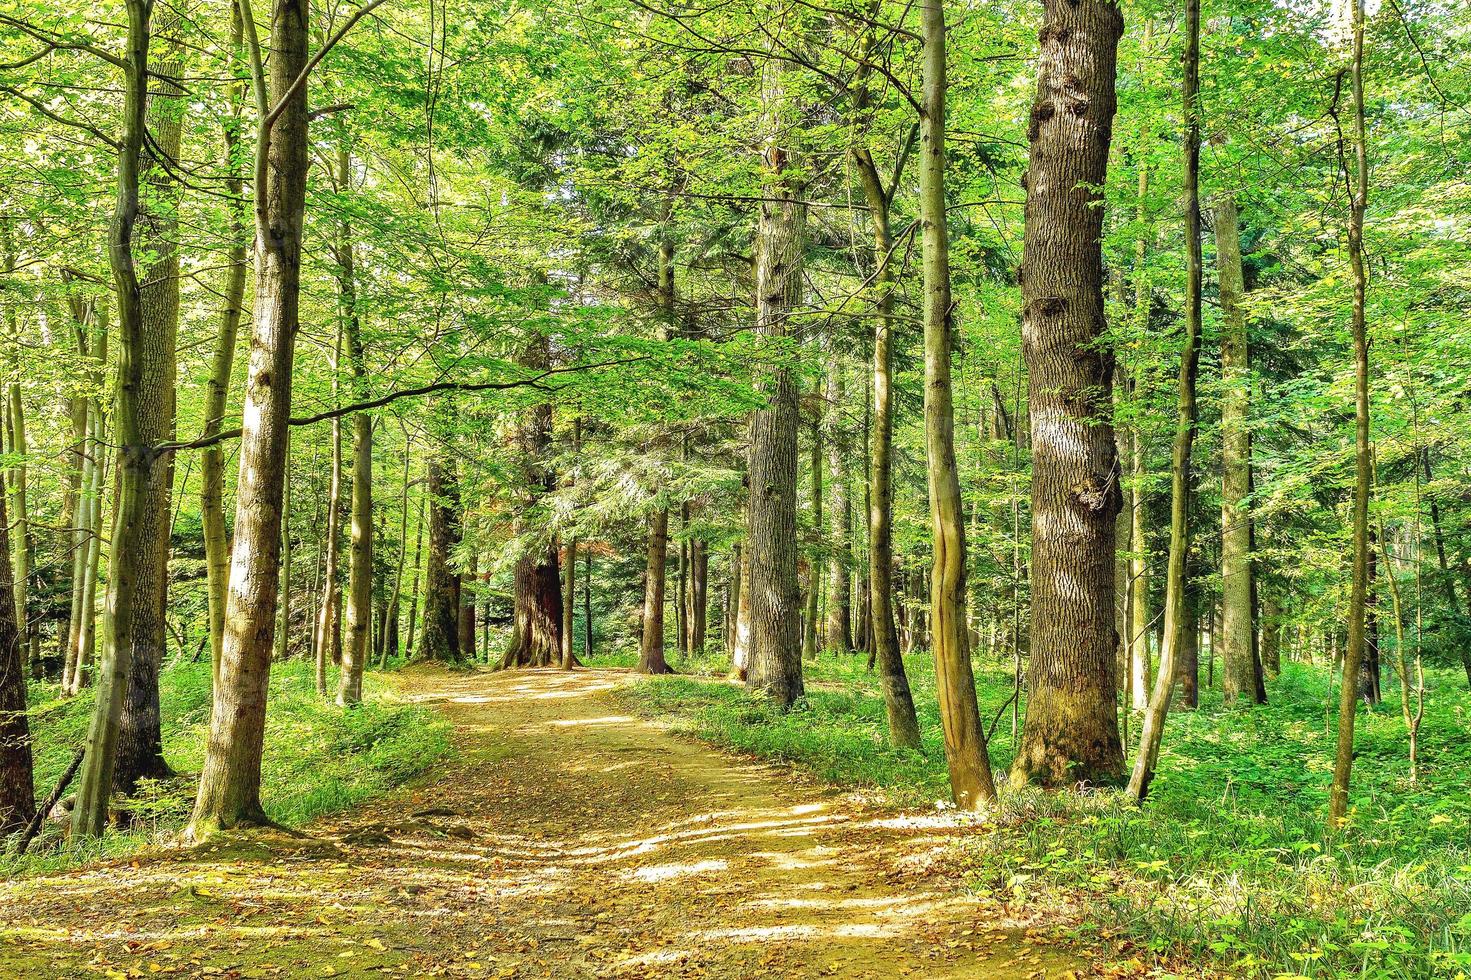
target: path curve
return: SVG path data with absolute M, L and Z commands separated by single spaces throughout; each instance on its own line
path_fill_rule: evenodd
M 350 814 L 314 825 L 308 842 L 259 837 L 132 864 L 117 863 L 9 885 L 0 894 L 0 972 L 7 976 L 402 976 L 602 978 L 1050 978 L 1083 973 L 1079 963 L 967 899 L 952 882 L 929 871 L 929 859 L 957 829 L 944 819 L 873 810 L 779 769 L 731 757 L 624 713 L 610 692 L 629 677 L 616 671 L 461 673 L 418 669 L 398 675 L 404 697 L 441 709 L 455 725 L 456 757 L 428 777 Z

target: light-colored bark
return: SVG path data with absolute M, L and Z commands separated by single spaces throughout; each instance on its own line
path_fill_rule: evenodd
M 1186 633 L 1187 572 L 1192 450 L 1197 417 L 1196 384 L 1201 316 L 1202 265 L 1199 184 L 1200 128 L 1198 112 L 1200 9 L 1199 0 L 1185 0 L 1186 47 L 1182 93 L 1184 128 L 1185 236 L 1187 268 L 1183 347 L 1179 374 L 1177 416 L 1171 463 L 1171 529 L 1167 568 L 1163 642 L 1158 675 L 1144 719 L 1139 746 L 1127 790 L 1133 800 L 1143 802 L 1152 781 L 1174 688 L 1177 658 Z
M 980 719 L 967 635 L 964 519 L 954 445 L 954 415 L 951 387 L 952 310 L 945 191 L 945 132 L 947 95 L 946 36 L 943 0 L 926 0 L 920 11 L 923 34 L 923 99 L 920 160 L 920 217 L 922 229 L 925 378 L 925 420 L 928 486 L 933 555 L 929 592 L 932 644 L 937 678 L 937 692 L 953 801 L 962 809 L 979 809 L 995 803 L 996 791 Z
M 239 456 L 235 530 L 220 677 L 214 693 L 205 760 L 188 835 L 197 840 L 222 829 L 267 822 L 260 800 L 260 780 L 267 694 L 278 599 L 283 492 L 285 484 L 295 342 L 298 330 L 303 217 L 308 167 L 308 118 L 305 86 L 295 82 L 306 69 L 310 18 L 307 0 L 276 0 L 270 22 L 269 96 L 261 91 L 255 171 L 255 300 Z M 246 37 L 256 36 L 254 21 L 246 19 Z

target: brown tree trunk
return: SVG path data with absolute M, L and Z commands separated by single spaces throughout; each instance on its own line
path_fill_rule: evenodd
M 478 560 L 472 555 L 470 570 L 461 577 L 460 588 L 459 633 L 459 647 L 462 658 L 472 661 L 477 660 L 476 641 L 476 614 L 475 583 L 477 575 Z
M 9 523 L 6 512 L 3 477 L 0 477 L 0 837 L 24 828 L 35 813 L 33 761 L 27 707 L 27 686 L 23 648 L 20 643 L 11 577 L 13 573 L 10 558 Z
M 745 684 L 751 689 L 763 691 L 784 710 L 791 707 L 803 694 L 797 554 L 796 498 L 799 414 L 795 376 L 788 364 L 762 366 L 757 385 L 767 404 L 753 413 L 750 425 L 747 519 L 748 589 L 750 635 Z M 802 296 L 806 210 L 793 173 L 795 161 L 780 139 L 787 125 L 789 95 L 781 62 L 768 58 L 761 71 L 768 143 L 763 149 L 763 193 L 756 234 L 756 331 L 762 337 L 783 341 L 794 333 L 789 321 Z
M 189 834 L 197 840 L 221 829 L 266 821 L 259 794 L 266 701 L 278 595 L 282 516 L 295 338 L 298 330 L 302 229 L 308 162 L 306 85 L 296 86 L 297 77 L 306 70 L 309 24 L 307 0 L 276 0 L 271 20 L 270 103 L 260 120 L 256 162 L 256 291 L 241 440 L 235 529 L 220 684 L 215 688 L 206 757 Z
M 350 707 L 361 701 L 363 676 L 371 651 L 373 572 L 373 521 L 372 476 L 373 416 L 367 412 L 358 412 L 352 416 L 352 489 L 349 531 L 349 566 L 346 616 L 346 642 L 342 649 L 337 704 Z M 337 251 L 339 294 L 346 352 L 352 379 L 351 393 L 357 401 L 365 400 L 368 394 L 367 371 L 356 292 L 354 243 L 351 223 L 344 218 L 340 225 Z M 352 171 L 350 153 L 344 144 L 338 150 L 337 187 L 341 194 L 351 190 Z
M 1033 781 L 1049 786 L 1118 782 L 1123 765 L 1116 706 L 1113 557 L 1115 515 L 1120 507 L 1111 421 L 1112 356 L 1097 343 L 1104 331 L 1101 188 L 1105 182 L 1114 113 L 1116 53 L 1123 22 L 1116 4 L 1105 0 L 1045 0 L 1038 87 L 1030 117 L 1023 269 L 1023 348 L 1028 369 L 1033 459 L 1032 516 L 1033 548 L 1028 704 L 1024 728 L 1011 776 L 1013 783 Z
M 658 508 L 650 517 L 639 662 L 636 668 L 642 674 L 666 674 L 672 672 L 665 658 L 664 618 L 667 558 L 668 508 Z
M 563 587 L 564 605 L 562 625 L 560 658 L 562 670 L 571 670 L 578 664 L 575 652 L 574 623 L 575 613 L 577 546 L 576 536 L 568 538 L 566 545 L 565 563 L 563 569 L 564 578 Z
M 823 517 L 823 449 L 821 416 L 813 418 L 811 429 L 811 450 L 809 460 L 810 496 L 814 550 L 809 559 L 804 612 L 803 616 L 802 657 L 807 660 L 816 659 L 819 648 L 818 617 L 823 565 L 822 555 L 827 550 L 825 528 Z
M 437 454 L 428 463 L 427 489 L 429 513 L 429 537 L 422 637 L 416 654 L 417 658 L 445 662 L 458 662 L 462 655 L 459 645 L 460 576 L 451 566 L 453 551 L 460 539 L 458 487 L 452 462 Z
M 330 424 L 330 468 L 321 593 L 313 642 L 315 657 L 315 682 L 318 695 L 325 696 L 328 684 L 328 663 L 341 663 L 341 641 L 340 618 L 341 607 L 340 572 L 341 508 L 343 464 L 342 421 L 335 417 Z M 335 353 L 332 362 L 334 401 L 339 402 L 337 373 L 340 367 L 342 343 L 342 329 L 339 321 Z
M 690 636 L 689 651 L 693 656 L 704 655 L 708 625 L 708 545 L 703 539 L 693 538 L 690 543 L 691 549 Z
M 555 666 L 560 662 L 563 607 L 558 551 L 554 544 L 544 550 L 521 556 L 515 568 L 515 599 L 513 639 L 501 663 L 501 668 Z

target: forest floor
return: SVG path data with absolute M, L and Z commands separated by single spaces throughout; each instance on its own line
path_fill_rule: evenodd
M 635 977 L 1054 978 L 1090 972 L 1084 961 L 1024 922 L 1008 919 L 966 897 L 942 856 L 964 827 L 952 817 L 874 809 L 789 771 L 744 760 L 674 735 L 658 723 L 623 714 L 612 692 L 626 680 L 618 671 L 470 673 L 414 669 L 397 677 L 403 696 L 440 710 L 453 723 L 456 753 L 427 776 L 348 813 L 309 825 L 303 838 L 277 833 L 234 835 L 205 848 L 165 852 L 12 883 L 0 890 L 0 974 L 7 976 L 282 976 Z

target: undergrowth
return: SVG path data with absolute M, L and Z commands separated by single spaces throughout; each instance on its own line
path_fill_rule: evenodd
M 396 786 L 430 767 L 449 752 L 448 725 L 426 708 L 395 702 L 381 678 L 371 671 L 365 679 L 365 701 L 348 711 L 316 695 L 311 665 L 298 659 L 272 664 L 261 791 L 268 817 L 287 826 L 300 826 L 321 815 L 341 811 Z M 63 842 L 62 828 L 48 821 L 46 833 L 25 857 L 0 856 L 0 876 L 57 869 L 86 861 L 124 856 L 173 838 L 187 822 L 193 803 L 196 777 L 203 763 L 210 705 L 210 663 L 171 664 L 160 675 L 164 756 L 180 778 L 146 783 L 134 798 L 122 804 L 129 817 L 126 828 L 80 845 Z M 73 698 L 62 698 L 55 684 L 32 684 L 30 702 L 38 803 L 50 792 L 78 747 L 84 743 L 92 702 L 91 690 Z
M 1422 735 L 1419 782 L 1409 783 L 1404 730 L 1388 674 L 1385 704 L 1360 712 L 1350 828 L 1331 839 L 1324 830 L 1337 700 L 1330 676 L 1321 669 L 1289 663 L 1264 706 L 1226 710 L 1216 692 L 1204 691 L 1200 710 L 1171 715 L 1154 792 L 1142 810 L 1127 804 L 1117 792 L 1068 793 L 1004 792 L 1001 806 L 962 844 L 961 860 L 974 890 L 997 901 L 1033 909 L 1049 904 L 1076 917 L 1093 936 L 1121 940 L 1143 968 L 1186 960 L 1236 976 L 1416 978 L 1471 976 L 1471 742 L 1466 736 L 1471 697 L 1451 675 L 1433 678 Z M 639 713 L 671 718 L 677 727 L 722 747 L 796 765 L 840 786 L 867 789 L 896 805 L 932 804 L 946 799 L 946 775 L 930 661 L 917 655 L 909 663 L 924 739 L 923 755 L 887 748 L 883 701 L 861 658 L 827 657 L 807 666 L 807 700 L 787 715 L 739 687 L 691 671 L 711 664 L 685 664 L 683 675 L 646 679 L 620 695 Z M 983 672 L 978 684 L 984 725 L 996 724 L 989 751 L 1001 778 L 1014 752 L 1007 700 L 1011 693 L 1010 673 Z

